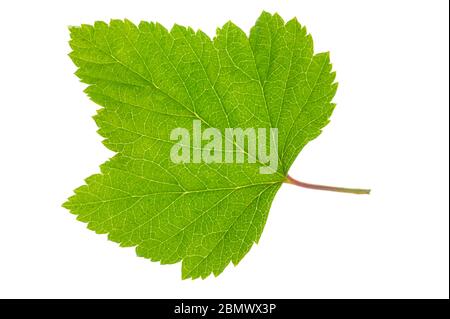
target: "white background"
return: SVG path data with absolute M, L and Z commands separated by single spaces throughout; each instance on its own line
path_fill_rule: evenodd
M 226 297 L 245 298 L 449 298 L 449 148 L 449 78 L 448 1 L 287 1 L 273 0 L 173 1 L 84 1 L 1 1 L 0 9 L 0 297 L 68 297 L 179 298 Z M 254 246 L 238 267 L 229 266 L 221 276 L 204 280 L 181 280 L 180 264 L 163 266 L 135 256 L 133 248 L 123 248 L 92 232 L 60 206 L 84 178 L 98 171 L 98 166 L 113 154 L 102 145 L 92 117 L 97 107 L 82 92 L 84 87 L 73 74 L 75 68 L 67 55 L 69 51 L 67 26 L 115 18 L 157 21 L 170 28 L 174 22 L 200 28 L 212 36 L 218 27 L 230 19 L 247 32 L 263 9 L 279 13 L 287 20 L 295 16 L 313 35 L 316 51 L 329 51 L 340 85 L 335 100 L 337 108 L 323 134 L 304 149 L 291 169 L 291 175 L 309 182 L 355 187 L 372 187 L 372 196 L 361 196 L 315 191 L 284 185 L 277 194 L 259 245 Z

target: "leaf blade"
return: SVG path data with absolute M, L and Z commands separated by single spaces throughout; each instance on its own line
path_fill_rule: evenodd
M 318 135 L 327 122 L 334 106 L 331 102 L 335 92 L 334 76 L 327 54 L 313 55 L 312 39 L 295 19 L 285 23 L 279 16 L 263 13 L 248 36 L 230 21 L 219 29 L 213 41 L 202 32 L 176 25 L 169 31 L 159 24 L 142 22 L 137 26 L 127 20 L 113 20 L 108 24 L 102 22 L 70 28 L 72 50 L 70 57 L 78 68 L 76 75 L 87 85 L 86 94 L 102 108 L 94 116 L 106 146 L 118 154 L 101 166 L 101 173 L 91 176 L 64 205 L 91 229 L 99 233 L 107 233 L 109 239 L 123 246 L 135 246 L 138 255 L 162 263 L 182 262 L 182 278 L 206 278 L 209 274 L 219 275 L 229 263 L 238 264 L 261 235 L 274 197 L 284 180 L 291 164 L 304 145 Z M 176 127 L 185 127 L 192 133 L 193 119 L 201 121 L 202 128 L 215 127 L 222 131 L 229 127 L 279 128 L 280 164 L 275 174 L 259 174 L 261 162 L 237 164 L 202 163 L 176 164 L 171 162 L 168 153 L 175 142 L 169 139 L 169 132 Z M 234 151 L 247 153 L 247 148 Z

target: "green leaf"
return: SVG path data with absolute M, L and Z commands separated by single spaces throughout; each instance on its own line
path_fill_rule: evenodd
M 88 85 L 86 92 L 93 101 L 101 106 L 95 118 L 105 145 L 117 154 L 101 166 L 101 173 L 90 176 L 86 181 L 64 205 L 93 231 L 108 234 L 109 239 L 125 247 L 135 246 L 138 255 L 165 264 L 182 262 L 182 278 L 204 278 L 211 274 L 219 275 L 231 261 L 235 266 L 259 239 L 263 230 L 273 198 L 287 176 L 288 169 L 304 146 L 318 135 L 327 123 L 334 107 L 331 102 L 337 87 L 327 52 L 314 55 L 312 38 L 295 19 L 285 23 L 280 16 L 263 12 L 248 36 L 230 21 L 219 29 L 213 41 L 203 32 L 176 25 L 169 31 L 157 23 L 142 22 L 137 26 L 130 21 L 111 20 L 109 24 L 102 22 L 70 28 L 71 58 L 78 68 L 76 75 Z M 193 120 L 201 121 L 202 128 L 217 128 L 222 132 L 227 128 L 278 128 L 279 166 L 274 174 L 259 174 L 263 163 L 195 163 L 175 164 L 170 159 L 170 151 L 175 142 L 170 139 L 170 132 L 178 126 L 192 131 Z

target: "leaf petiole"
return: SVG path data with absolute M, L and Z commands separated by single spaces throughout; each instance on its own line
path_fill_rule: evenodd
M 370 194 L 371 190 L 369 189 L 348 188 L 328 186 L 313 184 L 302 182 L 295 179 L 288 175 L 287 176 L 284 182 L 290 184 L 305 188 L 328 191 L 347 193 L 356 194 L 366 194 L 366 195 Z

